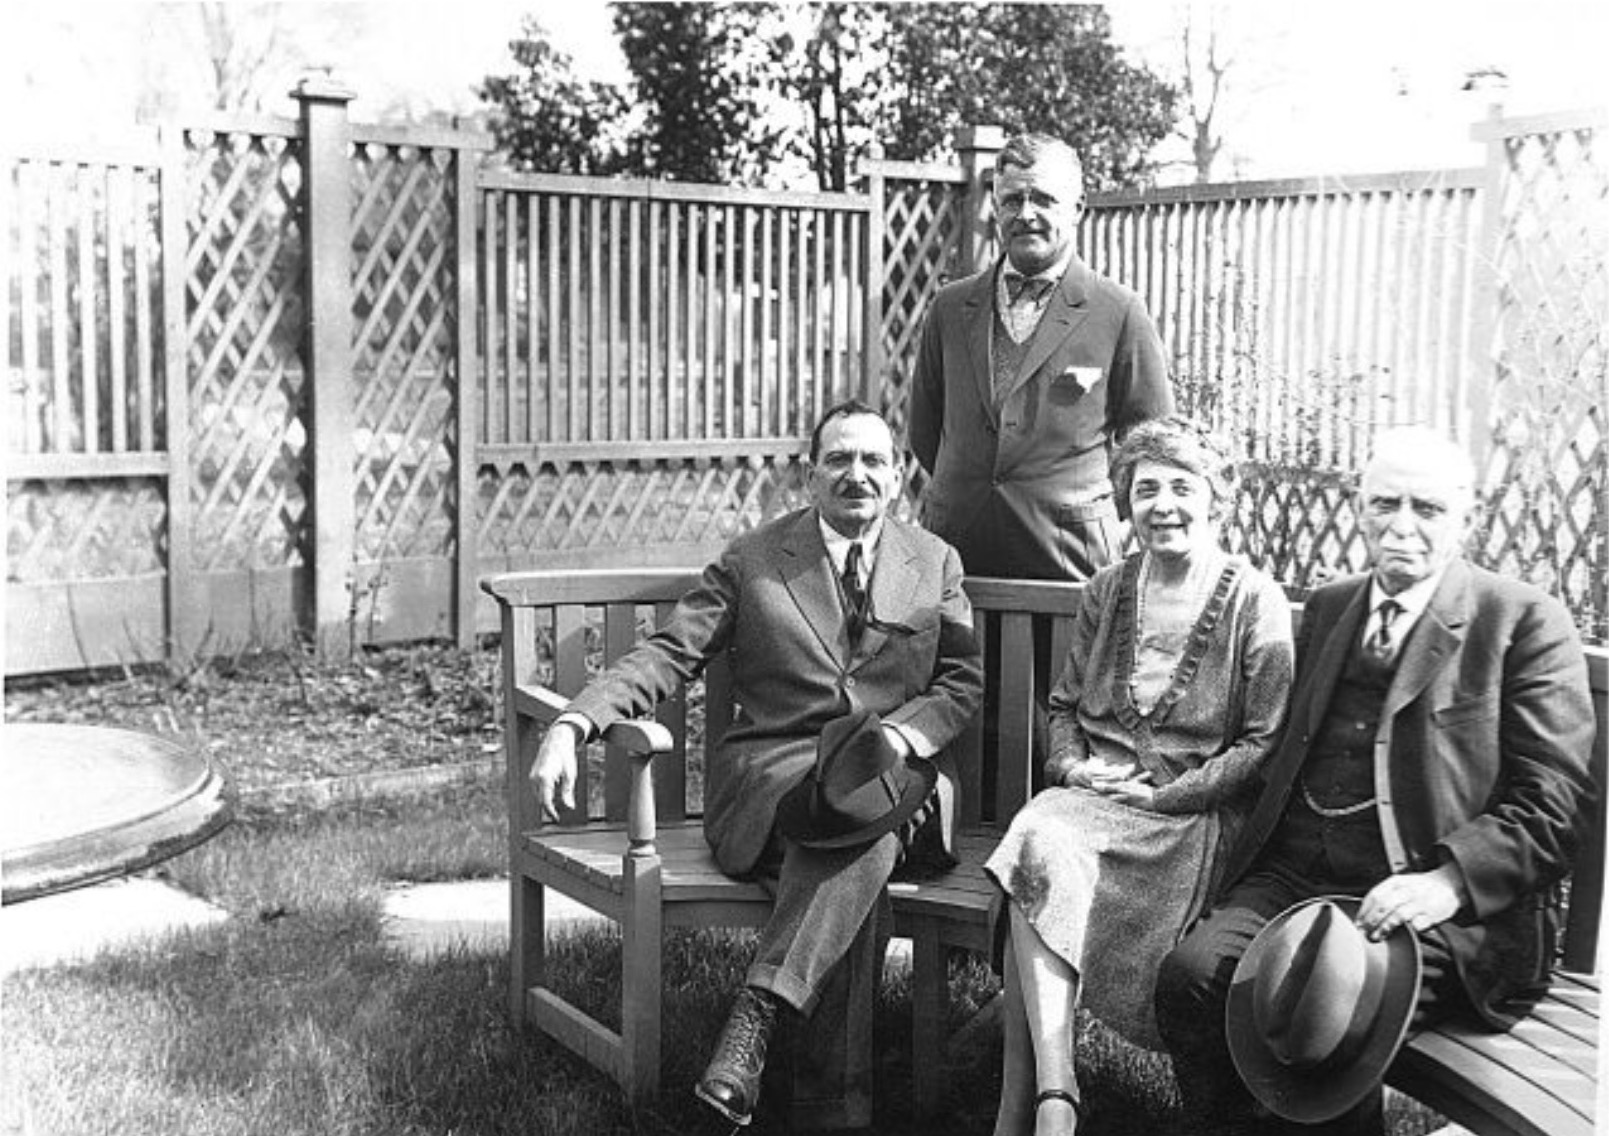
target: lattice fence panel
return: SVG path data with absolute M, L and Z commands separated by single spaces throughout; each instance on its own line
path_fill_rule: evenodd
M 300 288 L 304 251 L 296 200 L 301 180 L 300 142 L 266 134 L 186 132 L 191 214 L 187 263 L 188 361 L 195 530 L 192 545 L 199 569 L 265 568 L 303 563 L 309 533 L 304 454 L 307 438 L 300 415 L 304 397 L 301 352 L 305 314 Z
M 804 464 L 796 459 L 769 458 L 762 460 L 683 460 L 575 461 L 564 465 L 482 464 L 479 483 L 480 551 L 485 556 L 538 557 L 543 553 L 597 550 L 600 564 L 630 562 L 617 554 L 659 545 L 716 545 L 806 502 Z
M 885 188 L 884 292 L 882 338 L 886 367 L 881 407 L 898 433 L 904 429 L 909 399 L 909 386 L 923 321 L 940 287 L 956 275 L 965 231 L 962 207 L 964 186 L 945 182 L 889 181 Z
M 1600 125 L 1508 136 L 1503 142 L 1503 187 L 1496 249 L 1497 305 L 1493 350 L 1497 368 L 1491 408 L 1491 446 L 1484 474 L 1488 511 L 1480 556 L 1495 569 L 1527 578 L 1560 596 L 1574 612 L 1585 636 L 1601 641 L 1609 638 L 1609 341 L 1609 162 Z
M 357 147 L 354 168 L 354 367 L 356 379 L 356 556 L 363 561 L 452 554 L 453 550 L 455 419 L 454 327 L 453 151 L 368 144 Z
M 1353 480 L 1350 476 L 1306 468 L 1249 463 L 1245 469 L 1230 512 L 1223 522 L 1225 544 L 1233 551 L 1241 552 L 1288 587 L 1304 591 L 1336 575 L 1363 570 L 1368 556 L 1358 527 Z
M 123 578 L 163 572 L 166 514 L 164 482 L 149 478 L 110 478 L 87 481 L 32 480 L 8 484 L 8 578 L 16 582 L 36 582 Z

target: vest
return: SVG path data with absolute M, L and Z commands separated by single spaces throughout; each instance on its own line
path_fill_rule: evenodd
M 995 408 L 999 408 L 1004 401 L 1003 393 L 1015 383 L 1031 344 L 1038 336 L 1045 323 L 1042 319 L 1028 339 L 1020 343 L 1013 341 L 996 307 L 991 323 L 991 349 L 990 353 L 991 385 Z
M 1322 721 L 1311 744 L 1286 809 L 1260 858 L 1295 872 L 1325 889 L 1360 894 L 1390 873 L 1376 809 L 1370 803 L 1375 795 L 1373 749 L 1375 734 L 1395 667 L 1371 660 L 1357 638 L 1353 643 Z

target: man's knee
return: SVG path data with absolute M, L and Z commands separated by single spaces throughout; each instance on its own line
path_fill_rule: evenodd
M 1212 1000 L 1219 958 L 1201 935 L 1189 935 L 1163 957 L 1156 981 L 1155 1001 L 1159 1017 L 1175 1013 L 1198 1016 L 1202 1005 Z

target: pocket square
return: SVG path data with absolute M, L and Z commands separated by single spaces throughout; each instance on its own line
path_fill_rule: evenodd
M 1076 384 L 1081 392 L 1086 393 L 1104 377 L 1102 368 L 1095 366 L 1070 366 L 1058 378 L 1062 380 L 1069 380 Z

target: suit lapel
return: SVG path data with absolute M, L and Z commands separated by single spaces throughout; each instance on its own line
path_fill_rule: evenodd
M 843 609 L 828 553 L 820 532 L 817 512 L 812 508 L 804 511 L 776 547 L 775 560 L 784 583 L 801 614 L 828 652 L 838 658 L 845 658 L 847 650 L 847 632 Z
M 1033 377 L 1062 345 L 1075 333 L 1088 318 L 1086 277 L 1089 270 L 1075 258 L 1066 271 L 1060 284 L 1053 293 L 1034 335 L 1030 338 L 1026 355 L 1008 394 Z
M 888 640 L 886 624 L 902 625 L 906 623 L 919 575 L 915 548 L 904 528 L 891 518 L 884 522 L 870 587 L 870 620 L 853 652 L 853 667 L 875 656 Z
M 1320 723 L 1325 715 L 1354 640 L 1360 636 L 1368 605 L 1367 600 L 1371 578 L 1365 574 L 1355 582 L 1353 594 L 1346 601 L 1337 620 L 1322 640 L 1309 640 L 1321 643 L 1313 668 L 1312 678 L 1306 689 L 1305 696 L 1297 711 L 1303 717 L 1300 722 L 1293 720 L 1288 731 L 1295 736 L 1302 736 Z
M 1421 618 L 1411 631 L 1405 644 L 1382 710 L 1382 716 L 1388 718 L 1419 696 L 1462 642 L 1467 624 L 1469 573 L 1465 563 L 1455 560 L 1446 570 Z
M 998 424 L 998 414 L 994 401 L 991 350 L 990 346 L 994 313 L 993 300 L 996 276 L 999 270 L 997 265 L 996 269 L 978 276 L 964 299 L 966 338 L 970 371 L 981 403 L 990 422 Z

